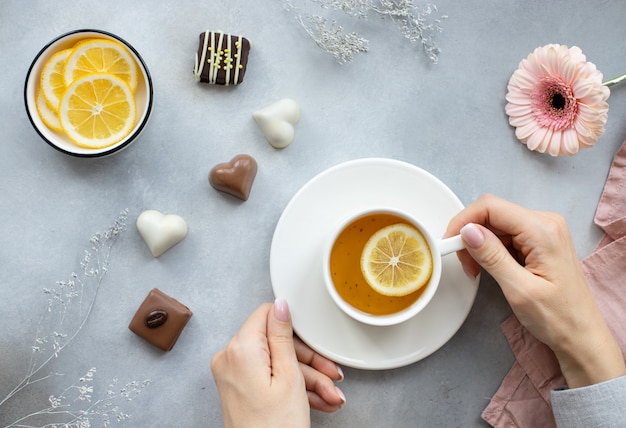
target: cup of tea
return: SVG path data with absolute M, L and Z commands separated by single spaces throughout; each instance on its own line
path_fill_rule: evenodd
M 348 216 L 338 223 L 329 236 L 323 250 L 323 274 L 326 287 L 331 297 L 340 309 L 355 320 L 371 325 L 384 326 L 399 324 L 415 316 L 426 307 L 436 293 L 440 281 L 442 268 L 442 256 L 464 249 L 464 245 L 460 235 L 445 239 L 438 239 L 417 219 L 405 212 L 394 208 L 383 207 L 361 210 Z

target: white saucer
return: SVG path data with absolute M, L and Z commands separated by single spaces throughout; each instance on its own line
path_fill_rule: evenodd
M 351 161 L 329 168 L 312 179 L 297 192 L 286 207 L 276 226 L 270 252 L 270 275 L 275 296 L 285 298 L 290 306 L 295 331 L 302 340 L 319 353 L 336 362 L 349 367 L 376 370 L 397 368 L 419 361 L 439 349 L 456 333 L 465 320 L 473 304 L 478 288 L 478 279 L 472 280 L 465 275 L 455 254 L 444 257 L 440 287 L 427 308 L 411 320 L 395 326 L 377 327 L 363 324 L 349 317 L 335 305 L 324 286 L 322 271 L 322 248 L 334 225 L 348 214 L 374 204 L 380 206 L 388 205 L 412 214 L 437 236 L 442 236 L 450 219 L 464 207 L 451 190 L 435 177 L 416 166 L 396 160 L 372 158 Z

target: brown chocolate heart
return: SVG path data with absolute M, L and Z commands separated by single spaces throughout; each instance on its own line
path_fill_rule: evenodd
M 257 162 L 251 156 L 244 154 L 236 155 L 229 163 L 221 163 L 215 166 L 211 171 L 209 175 L 209 182 L 215 189 L 229 194 L 245 201 L 248 199 L 251 188 L 257 172 Z

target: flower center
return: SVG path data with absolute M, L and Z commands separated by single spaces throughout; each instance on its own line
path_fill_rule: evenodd
M 531 106 L 533 114 L 540 126 L 550 128 L 553 130 L 562 130 L 572 127 L 576 118 L 578 110 L 577 101 L 570 86 L 557 76 L 543 76 L 530 95 L 531 99 Z
M 557 93 L 553 95 L 552 100 L 552 106 L 554 109 L 561 110 L 565 107 L 566 102 L 565 98 L 562 94 L 558 93 Z

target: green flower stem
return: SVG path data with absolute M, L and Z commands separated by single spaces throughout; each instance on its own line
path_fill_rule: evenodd
M 607 80 L 602 83 L 605 86 L 610 87 L 621 82 L 626 81 L 626 74 L 621 74 L 623 75 L 620 75 L 611 79 Z

